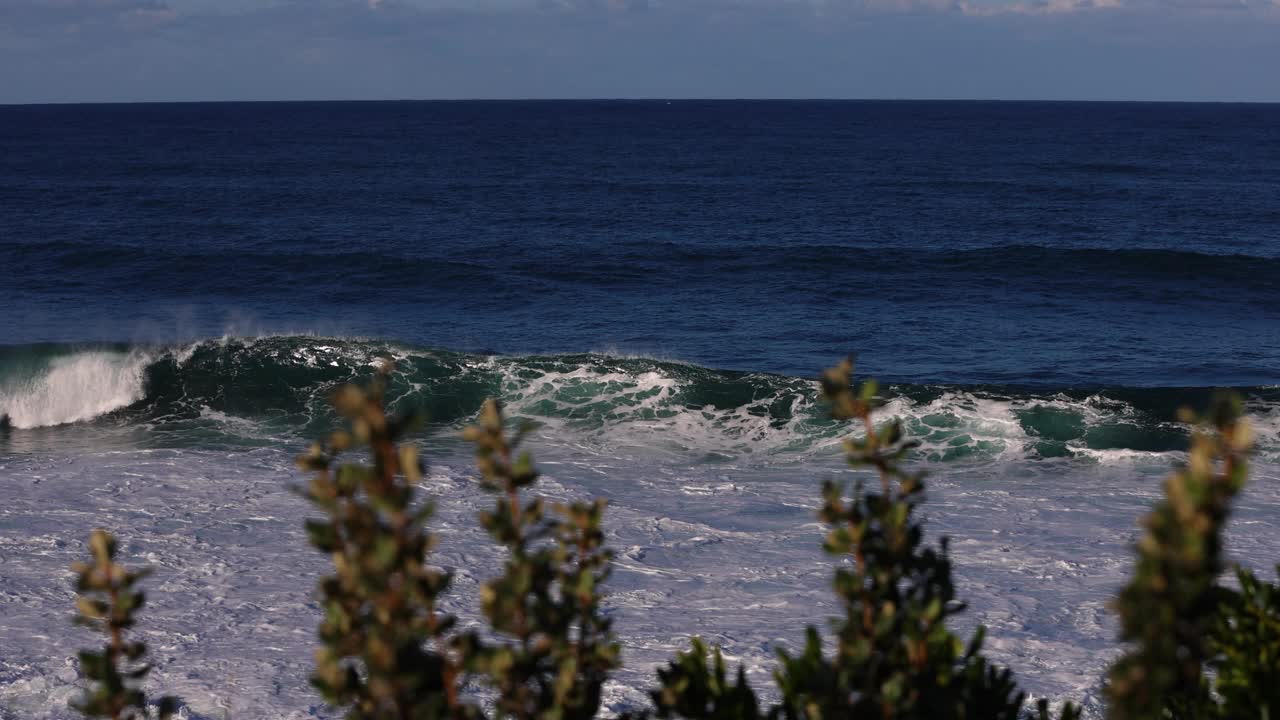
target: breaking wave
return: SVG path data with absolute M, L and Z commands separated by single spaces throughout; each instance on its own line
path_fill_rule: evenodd
M 616 449 L 643 448 L 698 455 L 713 461 L 722 457 L 775 458 L 830 451 L 850 429 L 825 417 L 814 380 L 761 373 L 722 371 L 674 361 L 596 353 L 506 356 L 412 347 L 381 341 L 289 336 L 208 341 L 181 346 L 12 346 L 0 348 L 0 410 L 18 431 L 76 423 L 107 422 L 174 436 L 189 430 L 242 436 L 311 436 L 333 426 L 325 397 L 339 383 L 370 377 L 384 357 L 396 362 L 388 394 L 394 410 L 420 410 L 438 427 L 468 422 L 488 396 L 500 397 L 513 415 L 541 424 L 541 435 Z M 884 415 L 902 419 L 927 460 L 941 462 L 975 459 L 1080 457 L 1103 461 L 1182 451 L 1188 430 L 1173 419 L 1179 405 L 1202 406 L 1212 391 L 1198 388 L 1017 388 L 993 386 L 888 385 Z M 1244 388 L 1264 449 L 1280 446 L 1280 387 Z
M 18 429 L 60 425 L 86 421 L 139 402 L 144 396 L 145 373 L 153 358 L 146 353 L 113 351 L 100 349 L 62 355 L 54 353 L 43 362 L 28 362 L 18 366 L 8 377 L 0 376 L 0 413 L 8 416 L 11 424 Z

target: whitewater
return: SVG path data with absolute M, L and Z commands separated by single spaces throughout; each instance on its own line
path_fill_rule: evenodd
M 822 527 L 814 516 L 822 479 L 860 477 L 843 467 L 838 441 L 852 429 L 826 419 L 811 378 L 720 370 L 674 361 L 613 354 L 509 355 L 458 352 L 389 341 L 272 335 L 165 345 L 98 344 L 5 346 L 0 352 L 0 411 L 11 415 L 13 428 L 0 436 L 0 472 L 8 494 L 0 515 L 0 718 L 69 718 L 67 703 L 78 691 L 74 650 L 96 639 L 71 624 L 70 563 L 83 557 L 89 530 L 105 526 L 122 538 L 126 562 L 154 567 L 140 631 L 156 658 L 150 686 L 183 696 L 186 718 L 335 718 L 306 684 L 319 613 L 312 588 L 327 562 L 307 546 L 301 524 L 312 510 L 289 489 L 301 481 L 292 457 L 336 422 L 325 400 L 337 383 L 366 381 L 384 359 L 392 359 L 391 408 L 423 411 L 431 422 L 415 439 L 430 462 L 423 488 L 439 502 L 437 563 L 457 573 L 447 606 L 467 624 L 479 621 L 476 592 L 502 559 L 474 519 L 489 500 L 474 480 L 469 449 L 456 437 L 488 395 L 500 398 L 515 419 L 536 424 L 529 447 L 544 475 L 538 491 L 552 500 L 606 497 L 608 543 L 618 553 L 606 603 L 623 645 L 625 667 L 607 687 L 607 710 L 644 707 L 654 670 L 696 633 L 720 645 L 768 697 L 775 650 L 798 646 L 806 622 L 822 626 L 838 611 L 828 587 L 833 563 L 820 550 Z M 1106 606 L 1127 575 L 1139 517 L 1159 495 L 1161 479 L 1181 457 L 1187 429 L 1167 419 L 1177 402 L 1203 400 L 1208 391 L 1129 388 L 1032 388 L 888 384 L 882 420 L 897 416 L 921 443 L 913 462 L 931 472 L 924 515 L 930 535 L 951 537 L 960 595 L 971 606 L 955 625 L 964 636 L 985 624 L 991 657 L 1010 666 L 1031 696 L 1082 702 L 1091 718 L 1101 712 L 1100 678 L 1117 651 L 1115 618 Z M 1280 390 L 1243 388 L 1260 440 L 1251 483 L 1237 505 L 1228 536 L 1230 560 L 1268 571 L 1280 548 Z

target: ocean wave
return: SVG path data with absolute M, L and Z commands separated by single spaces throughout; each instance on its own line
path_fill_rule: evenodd
M 332 292 L 355 297 L 370 284 L 389 292 L 421 288 L 424 276 L 439 290 L 471 288 L 480 283 L 503 288 L 501 280 L 516 277 L 537 287 L 686 284 L 734 272 L 760 272 L 767 278 L 786 272 L 811 277 L 843 275 L 849 266 L 883 277 L 931 278 L 930 283 L 966 283 L 974 276 L 998 276 L 1012 283 L 1007 268 L 1019 267 L 1018 277 L 1041 283 L 1068 282 L 1077 277 L 1091 281 L 1082 288 L 1138 280 L 1161 287 L 1173 285 L 1190 292 L 1203 285 L 1230 287 L 1235 297 L 1244 291 L 1273 292 L 1280 284 L 1280 258 L 1263 247 L 1258 255 L 1189 248 L 1120 248 L 1010 244 L 938 249 L 894 245 L 752 241 L 723 247 L 650 242 L 624 243 L 614 252 L 588 257 L 569 250 L 540 248 L 537 255 L 506 247 L 492 262 L 479 262 L 469 255 L 345 251 L 310 252 L 190 250 L 97 242 L 91 244 L 64 240 L 40 243 L 0 241 L 0 251 L 43 266 L 43 276 L 82 276 L 87 268 L 95 270 L 91 281 L 118 287 L 136 283 L 153 291 L 216 286 L 225 292 L 256 294 L 301 284 L 327 281 L 334 266 L 344 267 L 346 282 Z
M 118 352 L 100 349 L 64 354 L 52 354 L 43 362 L 27 361 L 25 371 L 11 372 L 8 377 L 0 377 L 0 415 L 7 415 L 13 427 L 23 429 L 68 424 L 86 421 L 128 406 L 143 399 L 145 372 L 155 358 L 146 352 Z
M 337 384 L 370 378 L 385 357 L 396 363 L 387 394 L 393 410 L 423 412 L 437 428 L 469 422 L 487 397 L 499 397 L 513 416 L 540 424 L 542 436 L 611 450 L 648 449 L 714 459 L 750 457 L 763 461 L 831 451 L 852 429 L 825 417 L 815 380 L 762 373 L 716 370 L 677 361 L 600 353 L 509 356 L 414 347 L 385 341 L 291 336 L 211 340 L 176 346 L 12 346 L 0 348 L 0 409 L 19 430 L 107 419 L 160 432 L 218 428 L 241 439 L 253 433 L 244 423 L 257 423 L 267 437 L 315 436 L 334 424 L 326 396 Z M 902 419 L 909 434 L 921 441 L 920 455 L 933 462 L 1072 457 L 1105 459 L 1178 453 L 1186 447 L 1187 429 L 1174 420 L 1179 405 L 1203 406 L 1212 391 L 1200 388 L 1019 388 L 992 386 L 887 385 L 881 417 Z M 1280 388 L 1243 388 L 1265 452 L 1280 449 Z

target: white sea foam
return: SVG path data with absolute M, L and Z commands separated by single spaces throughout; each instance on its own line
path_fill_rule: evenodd
M 1256 446 L 1259 452 L 1266 454 L 1280 454 L 1280 405 L 1272 403 L 1256 403 L 1247 407 L 1248 420 L 1252 423 L 1256 438 Z
M 154 359 L 146 353 L 116 353 L 101 351 L 91 351 L 51 359 L 46 370 L 33 377 L 17 381 L 0 388 L 0 413 L 7 413 L 16 428 L 30 428 L 59 425 L 85 421 L 127 406 L 142 399 L 144 391 L 144 368 Z
M 1006 400 L 979 397 L 967 392 L 955 391 L 944 393 L 932 401 L 919 403 L 906 398 L 894 398 L 881 412 L 881 417 L 896 418 L 908 425 L 907 434 L 920 440 L 924 454 L 940 460 L 963 449 L 976 448 L 985 456 L 1000 458 L 1020 455 L 1028 438 L 1015 414 L 1016 404 Z
M 659 367 L 637 373 L 605 362 L 559 370 L 536 369 L 511 358 L 489 358 L 488 367 L 502 374 L 502 396 L 513 414 L 536 420 L 544 427 L 540 435 L 607 452 L 623 448 L 754 456 L 756 461 L 787 462 L 830 452 L 845 436 L 859 434 L 859 428 L 825 421 L 816 383 L 769 377 L 743 377 L 740 382 L 758 384 L 761 391 L 750 400 L 731 407 L 687 403 L 700 378 L 671 375 Z M 1105 463 L 1169 456 L 1164 452 L 1092 450 L 1084 438 L 1091 430 L 1111 425 L 1146 424 L 1131 404 L 1097 395 L 1079 399 L 1061 395 L 1034 397 L 1003 397 L 955 388 L 923 401 L 900 395 L 892 398 L 878 414 L 881 423 L 893 418 L 902 422 L 909 436 L 921 441 L 920 458 L 932 461 L 974 460 L 1004 462 L 1025 458 L 1045 438 L 1023 420 L 1024 412 L 1045 409 L 1061 413 L 1068 424 L 1075 423 L 1077 436 L 1055 440 L 1065 451 Z
M 193 342 L 177 348 L 171 352 L 176 363 L 180 366 L 187 364 L 193 356 L 196 351 L 202 344 L 201 342 Z
M 612 447 L 641 448 L 667 451 L 750 452 L 762 457 L 784 450 L 811 449 L 823 442 L 820 431 L 804 426 L 812 422 L 808 411 L 817 383 L 806 393 L 790 392 L 784 419 L 774 418 L 763 409 L 779 398 L 768 396 L 731 408 L 685 405 L 680 395 L 691 383 L 655 370 L 633 373 L 606 366 L 580 366 L 566 371 L 539 371 L 532 378 L 527 367 L 494 362 L 503 376 L 502 395 L 512 413 L 537 420 L 545 427 L 539 434 Z
M 1093 459 L 1101 463 L 1109 464 L 1128 463 L 1166 463 L 1176 456 L 1182 455 L 1182 453 L 1138 450 L 1123 448 L 1092 449 L 1081 445 L 1069 444 L 1071 450 L 1079 455 Z
M 814 517 L 819 481 L 845 469 L 833 446 L 858 427 L 825 421 L 814 383 L 767 376 L 708 379 L 700 369 L 602 359 L 572 364 L 550 360 L 466 357 L 459 362 L 478 380 L 495 383 L 511 414 L 543 424 L 528 442 L 544 475 L 536 489 L 552 501 L 607 496 L 609 544 L 620 551 L 605 602 L 624 648 L 625 664 L 607 690 L 605 704 L 614 713 L 646 706 L 655 664 L 664 662 L 696 631 L 742 662 L 766 703 L 777 699 L 769 680 L 777 647 L 797 649 L 804 623 L 820 626 L 841 611 L 829 589 L 832 563 L 819 549 L 824 530 Z M 121 534 L 125 562 L 156 566 L 144 625 L 158 653 L 151 683 L 186 699 L 191 717 L 337 717 L 309 690 L 305 660 L 314 645 L 313 577 L 325 570 L 324 559 L 306 550 L 300 524 L 310 509 L 287 488 L 299 481 L 291 456 L 303 443 L 286 433 L 265 447 L 100 449 L 47 454 L 0 453 L 0 479 L 19 489 L 0 509 L 1 643 L 10 652 L 0 663 L 0 709 L 36 720 L 70 720 L 66 702 L 76 678 L 65 649 L 83 644 L 82 632 L 67 623 L 62 569 L 85 553 L 79 539 L 101 523 Z M 1102 717 L 1099 684 L 1117 650 L 1115 621 L 1105 608 L 1128 573 L 1137 519 L 1159 496 L 1166 454 L 1087 448 L 1084 437 L 1061 442 L 1078 448 L 1075 456 L 1043 461 L 1034 455 L 1037 421 L 1022 414 L 1040 407 L 1061 411 L 1074 432 L 1145 421 L 1131 405 L 1102 397 L 1008 397 L 954 388 L 919 400 L 895 396 L 877 417 L 898 417 L 923 444 L 908 465 L 931 472 L 923 515 L 929 537 L 951 536 L 960 596 L 972 604 L 952 625 L 963 637 L 984 622 L 992 660 L 1012 666 L 1032 696 L 1083 700 L 1087 719 Z M 504 557 L 473 519 L 493 502 L 474 480 L 469 448 L 458 445 L 453 428 L 439 428 L 425 454 L 432 463 L 425 486 L 439 504 L 431 526 L 441 539 L 431 561 L 456 573 L 446 605 L 467 627 L 478 621 L 477 587 L 495 572 Z M 1276 555 L 1275 507 L 1280 506 L 1280 483 L 1275 460 L 1260 459 L 1249 487 L 1236 505 L 1228 543 L 1233 560 L 1264 568 Z M 372 363 L 377 352 L 319 339 L 304 349 L 259 347 L 297 366 Z M 218 424 L 237 437 L 262 437 L 263 428 L 214 405 L 199 406 L 197 428 Z M 1265 403 L 1252 410 L 1261 443 L 1275 443 L 1277 410 Z M 426 375 L 396 392 L 430 393 L 440 388 Z M 722 383 L 744 397 L 705 404 Z M 406 375 L 424 355 L 407 350 Z M 112 364 L 128 363 L 133 356 L 105 353 Z

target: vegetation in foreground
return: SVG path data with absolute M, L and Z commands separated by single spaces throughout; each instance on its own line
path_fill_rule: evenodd
M 539 473 L 520 445 L 526 430 L 509 435 L 499 403 L 490 399 L 464 436 L 475 445 L 480 482 L 495 498 L 478 521 L 508 555 L 500 573 L 480 590 L 487 632 L 464 631 L 439 606 L 452 578 L 430 562 L 432 504 L 418 493 L 423 465 L 414 447 L 400 442 L 421 418 L 387 416 L 381 378 L 369 387 L 343 386 L 333 396 L 334 407 L 347 423 L 298 459 L 312 480 L 300 490 L 323 516 L 306 522 L 310 543 L 332 560 L 332 572 L 318 581 L 323 610 L 312 683 L 327 702 L 353 720 L 390 720 L 498 718 L 572 720 L 597 717 L 608 673 L 620 666 L 619 645 L 600 603 L 612 556 L 603 545 L 604 501 L 550 505 L 533 493 Z M 854 388 L 848 360 L 822 375 L 822 390 L 835 418 L 853 423 L 861 431 L 843 442 L 850 465 L 874 471 L 871 486 L 824 484 L 819 516 L 829 529 L 822 546 L 837 562 L 832 586 L 844 609 L 827 635 L 810 626 L 797 653 L 779 652 L 774 703 L 765 708 L 740 667 L 730 672 L 720 652 L 698 638 L 657 673 L 651 708 L 629 711 L 623 717 L 701 720 L 815 720 L 838 718 L 945 720 L 1073 720 L 1080 710 L 1064 701 L 1053 716 L 1047 699 L 1030 708 L 1012 673 L 982 656 L 983 629 L 964 642 L 946 624 L 965 607 L 957 598 L 946 541 L 930 546 L 915 513 L 924 501 L 924 475 L 902 465 L 914 446 L 896 420 L 876 426 L 877 387 L 873 380 Z M 1202 419 L 1185 411 L 1183 420 L 1196 426 L 1187 463 L 1166 480 L 1164 498 L 1144 520 L 1133 576 L 1115 601 L 1126 651 L 1106 676 L 1107 716 L 1116 720 L 1269 718 L 1280 712 L 1280 589 L 1237 567 L 1238 590 L 1223 585 L 1222 534 L 1232 500 L 1245 484 L 1252 437 L 1238 398 L 1224 394 Z M 142 575 L 115 564 L 115 540 L 98 530 L 89 540 L 94 562 L 77 566 L 80 621 L 107 635 L 102 652 L 81 652 L 80 665 L 89 687 L 75 708 L 88 717 L 127 719 L 170 716 L 179 703 L 171 697 L 149 702 L 140 687 L 148 671 L 143 644 L 125 640 L 143 598 L 135 586 Z M 368 463 L 339 463 L 337 458 L 358 448 L 368 452 Z

